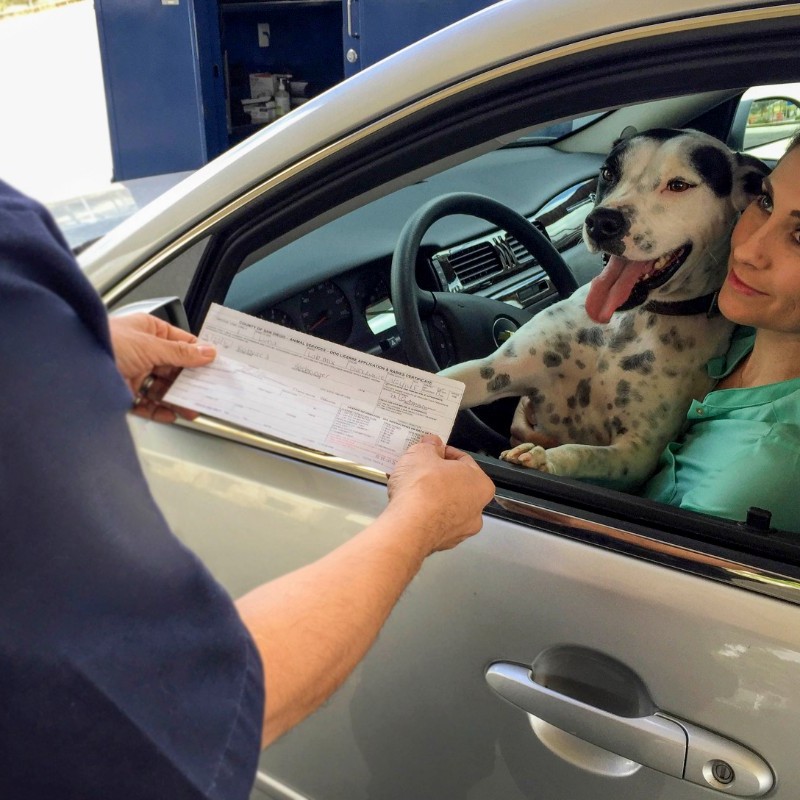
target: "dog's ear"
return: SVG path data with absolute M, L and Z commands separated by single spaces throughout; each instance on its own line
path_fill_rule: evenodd
M 741 211 L 762 192 L 762 179 L 772 170 L 762 161 L 752 155 L 736 152 L 734 156 L 734 167 L 732 201 L 736 210 Z
M 614 141 L 612 145 L 612 149 L 621 143 L 637 135 L 638 131 L 635 126 L 629 125 L 624 128 L 619 137 Z

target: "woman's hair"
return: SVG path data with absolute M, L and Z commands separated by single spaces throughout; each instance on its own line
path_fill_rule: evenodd
M 789 152 L 800 146 L 800 128 L 797 129 L 791 138 L 787 147 L 784 154 Z

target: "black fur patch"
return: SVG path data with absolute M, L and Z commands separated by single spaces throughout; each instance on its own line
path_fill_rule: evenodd
M 623 358 L 620 362 L 621 368 L 626 371 L 635 371 L 641 374 L 646 375 L 651 373 L 653 369 L 652 365 L 656 359 L 655 355 L 652 350 L 646 350 L 639 353 Z
M 536 407 L 540 406 L 544 401 L 545 397 L 538 389 L 534 388 L 529 392 L 528 397 L 532 404 Z
M 502 373 L 495 376 L 492 380 L 487 383 L 487 390 L 492 393 L 500 391 L 506 388 L 511 383 L 510 374 Z
M 546 367 L 551 368 L 559 366 L 562 362 L 562 357 L 557 353 L 553 351 L 546 351 L 543 356 L 543 362 Z
M 565 337 L 561 337 L 554 346 L 554 348 L 562 358 L 567 359 L 571 358 L 571 347 L 569 341 Z
M 682 135 L 684 135 L 684 131 L 680 129 L 666 128 L 653 128 L 640 135 L 644 138 L 650 139 L 661 142 L 667 141 Z
M 682 337 L 676 327 L 672 326 L 669 331 L 661 335 L 658 339 L 666 346 L 670 346 L 678 352 L 683 352 L 686 348 L 690 349 L 694 347 L 696 343 L 694 337 Z
M 617 385 L 616 390 L 616 395 L 614 405 L 618 407 L 625 407 L 631 402 L 631 384 L 625 380 L 620 380 Z
M 736 158 L 737 162 L 740 167 L 745 165 L 751 168 L 741 178 L 743 188 L 746 193 L 750 195 L 758 195 L 761 191 L 763 178 L 769 171 L 765 164 L 758 159 L 748 154 L 742 153 L 737 153 Z
M 606 432 L 610 435 L 616 434 L 618 435 L 626 433 L 627 431 L 619 417 L 615 416 L 610 420 L 605 420 L 604 425 Z
M 654 247 L 654 243 L 652 239 L 652 231 L 648 231 L 640 234 L 636 234 L 633 238 L 634 243 L 645 253 L 650 253 Z
M 613 351 L 618 351 L 624 348 L 626 344 L 635 341 L 637 337 L 634 327 L 636 319 L 632 316 L 626 316 L 623 320 L 618 331 L 612 337 L 609 342 L 609 348 Z
M 489 380 L 494 376 L 495 372 L 494 368 L 490 366 L 485 366 L 480 368 L 480 377 L 485 380 Z
M 578 331 L 577 336 L 577 341 L 579 344 L 586 345 L 593 347 L 599 347 L 603 346 L 605 338 L 603 329 L 598 326 L 590 328 L 584 328 Z
M 587 378 L 579 380 L 576 390 L 576 395 L 578 403 L 580 406 L 585 408 L 589 406 L 591 395 L 591 378 Z
M 691 150 L 690 159 L 693 166 L 717 197 L 726 197 L 731 194 L 733 186 L 733 173 L 729 158 L 719 148 L 709 145 L 702 145 Z

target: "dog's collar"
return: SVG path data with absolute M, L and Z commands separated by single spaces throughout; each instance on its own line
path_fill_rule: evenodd
M 719 313 L 717 305 L 717 291 L 703 296 L 687 300 L 671 302 L 654 300 L 647 303 L 642 307 L 644 311 L 669 316 L 686 316 L 705 313 L 710 317 Z

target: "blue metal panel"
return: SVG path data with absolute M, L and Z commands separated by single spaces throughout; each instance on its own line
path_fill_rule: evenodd
M 239 101 L 249 95 L 248 74 L 255 71 L 287 72 L 308 82 L 313 95 L 362 68 L 452 22 L 490 4 L 494 0 L 252 0 L 248 2 L 220 2 L 216 0 L 95 0 L 108 110 L 115 181 L 197 169 L 250 131 Z M 258 46 L 257 24 L 270 23 L 271 37 L 269 48 Z M 228 58 L 228 87 L 224 83 L 223 50 Z
M 493 4 L 496 0 L 343 0 L 345 11 L 344 47 L 345 51 L 345 73 L 349 76 L 423 37 L 481 9 Z
M 202 71 L 194 4 L 206 4 L 199 15 L 205 41 L 219 41 L 215 2 L 211 13 L 209 0 L 95 0 L 110 127 L 115 181 L 197 168 L 208 161 L 209 153 L 203 99 L 203 83 L 213 86 L 215 69 L 219 73 L 219 63 L 208 57 Z M 212 127 L 212 148 L 220 150 L 219 127 Z M 210 115 L 219 116 L 219 109 L 209 109 Z

